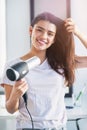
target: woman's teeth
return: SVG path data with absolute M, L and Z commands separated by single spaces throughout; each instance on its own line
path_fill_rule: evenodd
M 47 44 L 47 42 L 46 41 L 38 40 L 39 43 L 43 44 Z

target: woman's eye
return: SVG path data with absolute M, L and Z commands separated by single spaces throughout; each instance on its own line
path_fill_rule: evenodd
M 41 29 L 37 29 L 37 31 L 42 32 L 42 30 Z
M 48 33 L 49 36 L 55 36 L 51 33 Z

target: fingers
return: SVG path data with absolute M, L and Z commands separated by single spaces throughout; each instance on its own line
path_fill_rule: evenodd
M 18 81 L 17 80 L 15 84 L 17 85 L 16 86 L 26 83 L 26 80 L 24 78 Z
M 74 33 L 75 29 L 75 22 L 71 19 L 73 18 L 68 18 L 63 22 L 65 22 L 64 27 L 65 25 L 66 31 L 70 33 L 70 32 Z
M 15 92 L 19 97 L 23 95 L 28 89 L 28 85 L 25 79 L 20 79 L 22 80 L 17 81 L 14 86 L 15 90 Z
M 67 18 L 66 17 L 65 22 L 69 21 L 73 21 L 74 20 L 70 17 L 71 18 Z
M 69 32 L 73 33 L 74 31 L 74 26 L 67 26 L 66 29 L 67 32 Z

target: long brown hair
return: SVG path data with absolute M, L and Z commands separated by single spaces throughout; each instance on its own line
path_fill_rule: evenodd
M 31 26 L 34 26 L 38 21 L 43 20 L 48 21 L 56 25 L 57 30 L 56 33 L 55 40 L 54 44 L 53 44 L 47 49 L 46 54 L 48 61 L 48 62 L 53 70 L 65 77 L 65 81 L 67 86 L 71 86 L 73 84 L 75 76 L 74 77 L 75 73 L 74 75 L 75 62 L 74 58 L 75 54 L 74 41 L 72 33 L 67 33 L 66 29 L 64 25 L 64 20 L 61 19 L 57 17 L 50 13 L 46 12 L 43 13 L 38 15 L 32 22 Z M 63 69 L 63 71 L 62 72 L 59 70 Z

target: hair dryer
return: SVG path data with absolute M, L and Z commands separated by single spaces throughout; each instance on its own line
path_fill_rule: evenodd
M 40 59 L 36 56 L 33 57 L 28 60 L 19 62 L 11 66 L 9 66 L 11 67 L 7 69 L 6 74 L 9 80 L 13 81 L 17 81 L 23 78 L 29 71 L 31 69 L 35 67 L 40 64 Z
M 13 81 L 17 81 L 23 78 L 29 71 L 30 70 L 39 65 L 40 63 L 40 59 L 36 56 L 33 57 L 28 60 L 19 62 L 11 66 L 9 66 L 11 67 L 6 70 L 6 74 L 9 80 Z M 27 98 L 27 94 L 25 93 L 23 96 L 25 103 L 27 103 L 27 100 L 26 102 Z

